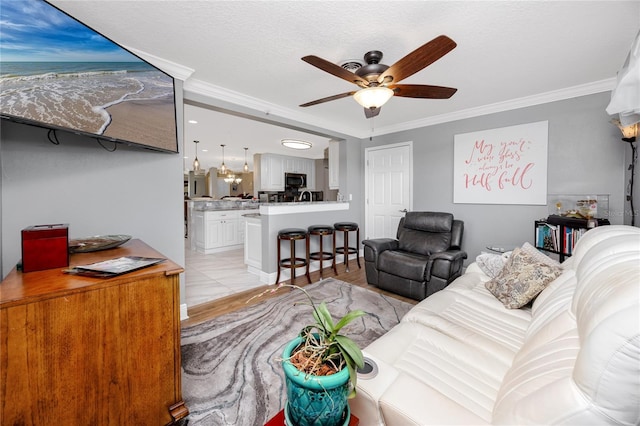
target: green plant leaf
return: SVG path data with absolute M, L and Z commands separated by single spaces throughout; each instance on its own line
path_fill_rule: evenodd
M 348 356 L 353 362 L 356 366 L 361 367 L 364 365 L 364 359 L 362 353 L 360 349 L 353 340 L 345 336 L 341 335 L 336 335 L 336 341 L 338 342 L 340 349 L 343 354 Z
M 318 323 L 325 331 L 328 337 L 333 334 L 334 326 L 333 320 L 327 306 L 325 302 L 323 302 L 319 305 L 318 305 L 314 312 L 314 318 Z
M 355 310 L 347 313 L 335 326 L 333 330 L 333 332 L 337 334 L 340 330 L 343 327 L 352 321 L 359 317 L 366 315 L 366 312 L 365 312 L 361 310 Z

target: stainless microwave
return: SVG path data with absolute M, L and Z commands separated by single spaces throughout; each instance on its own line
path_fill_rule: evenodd
M 307 184 L 307 174 L 291 173 L 285 173 L 285 187 L 290 188 L 306 188 Z

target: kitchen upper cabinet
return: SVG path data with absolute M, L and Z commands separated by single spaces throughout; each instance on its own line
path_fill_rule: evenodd
M 339 189 L 339 141 L 329 141 L 328 155 L 328 159 L 329 167 L 328 165 L 329 179 L 329 189 Z
M 285 157 L 285 168 L 284 173 L 296 173 L 305 174 L 307 177 L 307 184 L 306 188 L 310 190 L 316 190 L 315 173 L 315 161 L 312 159 L 296 157 Z
M 272 154 L 254 154 L 254 185 L 256 191 L 284 191 L 285 156 L 283 156 Z
M 306 174 L 307 178 L 307 189 L 311 190 L 315 190 L 316 185 L 315 178 L 315 161 L 311 159 L 296 157 L 284 156 L 266 153 L 264 154 L 254 154 L 254 178 L 256 191 L 285 191 L 284 176 L 285 173 L 299 173 Z

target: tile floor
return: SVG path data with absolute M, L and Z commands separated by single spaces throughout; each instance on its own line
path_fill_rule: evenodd
M 244 254 L 243 249 L 232 250 L 206 255 L 185 247 L 185 286 L 187 307 L 191 307 L 242 291 L 261 286 L 259 276 L 247 272 L 247 267 L 244 263 Z

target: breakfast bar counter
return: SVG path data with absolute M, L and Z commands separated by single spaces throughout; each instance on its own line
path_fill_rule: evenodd
M 248 258 L 257 259 L 256 246 L 261 248 L 259 256 L 261 262 L 252 262 L 249 266 L 250 272 L 259 274 L 261 282 L 268 284 L 274 283 L 277 275 L 277 235 L 280 230 L 286 228 L 301 228 L 306 229 L 311 225 L 332 225 L 337 222 L 346 221 L 357 221 L 355 212 L 351 211 L 349 202 L 326 201 L 320 202 L 262 203 L 259 208 L 260 215 L 246 224 L 253 228 L 245 232 L 245 263 Z M 311 241 L 311 251 L 317 250 L 317 241 Z M 318 268 L 317 262 L 311 262 L 311 271 Z M 288 277 L 288 271 L 283 271 L 281 282 Z M 283 247 L 283 256 L 289 255 L 287 248 Z M 255 227 L 260 226 L 259 232 Z

